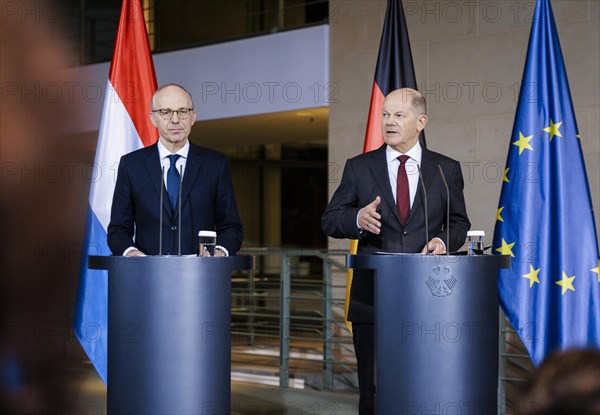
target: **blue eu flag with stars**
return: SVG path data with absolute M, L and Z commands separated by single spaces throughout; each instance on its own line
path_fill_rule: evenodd
M 558 36 L 551 7 L 548 0 L 538 0 L 531 29 L 528 51 L 503 182 L 494 236 L 494 251 L 511 256 L 512 267 L 499 273 L 498 285 L 501 304 L 506 315 L 527 348 L 534 364 L 538 366 L 551 351 L 576 347 L 600 347 L 600 297 L 599 254 L 592 206 L 580 139 Z

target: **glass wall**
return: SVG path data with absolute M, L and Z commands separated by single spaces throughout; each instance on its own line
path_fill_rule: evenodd
M 158 52 L 193 47 L 236 39 L 288 30 L 327 22 L 329 2 L 324 0 L 142 0 L 152 50 Z M 122 0 L 68 0 L 64 2 L 64 20 L 73 43 L 78 49 L 75 54 L 79 59 L 79 64 L 87 64 L 111 60 Z

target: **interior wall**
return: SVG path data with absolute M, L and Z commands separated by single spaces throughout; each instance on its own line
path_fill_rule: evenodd
M 488 243 L 492 238 L 505 163 L 507 155 L 525 61 L 535 1 L 403 1 L 404 5 L 418 86 L 428 99 L 430 120 L 426 130 L 428 147 L 462 162 L 468 212 L 474 229 L 485 229 Z M 330 104 L 329 134 L 330 196 L 339 184 L 345 160 L 362 152 L 370 96 L 386 5 L 386 1 L 331 1 L 330 14 L 330 81 L 338 90 L 338 101 Z M 585 157 L 593 202 L 597 212 L 600 207 L 600 46 L 600 3 L 596 0 L 553 1 L 552 4 L 568 75 Z M 331 240 L 331 248 L 348 247 L 347 241 Z M 596 214 L 596 227 L 600 224 L 600 217 Z
M 202 121 L 306 109 L 327 106 L 331 95 L 328 80 L 329 69 L 328 64 L 328 24 L 193 48 L 154 54 L 153 58 L 158 85 L 176 83 L 185 86 L 192 94 L 197 112 L 197 121 Z M 81 109 L 82 115 L 65 126 L 71 134 L 98 130 L 105 98 L 114 98 L 114 91 L 106 89 L 110 63 L 97 64 L 77 67 L 64 71 L 66 93 L 57 97 L 51 96 L 55 101 L 66 101 Z M 25 91 L 14 90 L 12 94 L 25 94 Z M 49 95 L 53 90 L 42 90 L 43 94 Z

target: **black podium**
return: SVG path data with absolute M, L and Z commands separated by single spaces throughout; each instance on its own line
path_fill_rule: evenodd
M 253 269 L 253 256 L 235 256 L 226 258 L 185 256 L 109 257 L 89 256 L 89 268 L 108 270 L 108 414 L 230 414 L 230 376 L 231 274 L 234 270 Z
M 375 310 L 377 414 L 401 414 L 449 413 L 480 415 L 497 414 L 498 340 L 498 321 L 497 270 L 510 267 L 510 256 L 440 256 L 413 254 L 381 255 L 348 256 L 347 267 L 357 269 L 371 269 L 375 271 Z

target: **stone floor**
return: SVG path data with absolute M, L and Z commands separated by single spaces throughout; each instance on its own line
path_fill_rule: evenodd
M 232 384 L 231 415 L 317 415 L 321 414 L 336 415 L 348 415 L 357 414 L 358 394 L 351 392 L 327 392 L 304 389 L 285 389 L 274 386 L 268 386 L 234 381 Z M 68 404 L 58 413 L 73 414 L 107 414 L 106 401 L 106 387 L 88 362 L 64 377 L 68 384 L 67 388 Z M 24 408 L 24 413 L 28 413 L 36 410 Z

